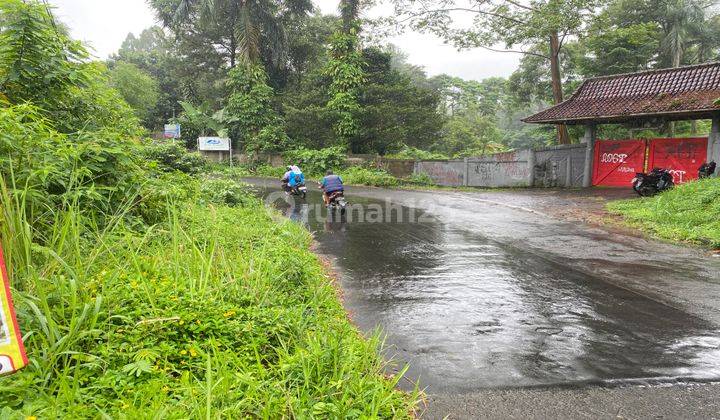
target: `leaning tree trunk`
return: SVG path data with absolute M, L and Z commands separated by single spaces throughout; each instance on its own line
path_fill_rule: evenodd
M 557 105 L 563 101 L 562 81 L 560 71 L 560 64 L 559 60 L 560 44 L 557 32 L 553 32 L 550 37 L 550 45 L 551 49 L 550 53 L 551 75 L 552 87 L 554 102 Z M 569 135 L 566 126 L 562 124 L 557 124 L 557 136 L 559 144 L 569 144 L 570 142 Z

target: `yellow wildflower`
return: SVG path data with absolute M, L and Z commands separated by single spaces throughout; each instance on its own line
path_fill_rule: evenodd
M 187 353 L 187 351 L 185 350 L 181 350 L 180 353 L 182 355 L 186 355 Z
M 189 351 L 191 356 L 194 357 L 198 356 L 197 355 L 197 353 L 192 347 Z

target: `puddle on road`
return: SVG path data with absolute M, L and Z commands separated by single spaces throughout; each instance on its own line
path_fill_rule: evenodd
M 346 306 L 361 329 L 368 332 L 379 326 L 387 336 L 388 351 L 397 361 L 409 363 L 408 377 L 432 392 L 463 392 L 482 388 L 530 386 L 654 378 L 665 380 L 672 378 L 720 379 L 720 337 L 705 321 L 638 295 L 512 247 L 494 242 L 480 235 L 442 223 L 415 210 L 404 208 L 393 210 L 392 222 L 384 219 L 388 210 L 382 209 L 381 222 L 359 222 L 351 213 L 349 221 L 324 221 L 316 216 L 320 195 L 312 192 L 306 202 L 290 208 L 281 202 L 278 206 L 288 217 L 307 224 L 319 243 L 319 252 L 332 257 L 340 271 Z M 354 205 L 386 205 L 375 201 L 351 197 Z

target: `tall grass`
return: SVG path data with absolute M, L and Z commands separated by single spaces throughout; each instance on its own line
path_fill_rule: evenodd
M 608 205 L 609 211 L 623 216 L 632 224 L 666 239 L 691 242 L 710 247 L 720 249 L 720 178 L 711 178 L 691 182 L 678 186 L 655 197 L 613 202 Z
M 139 232 L 126 226 L 127 213 L 137 200 L 128 200 L 121 210 L 98 223 L 71 203 L 64 209 L 47 209 L 51 228 L 36 231 L 24 208 L 24 191 L 1 184 L 2 221 L 0 228 L 5 249 L 12 250 L 12 275 L 19 320 L 31 362 L 29 367 L 14 376 L 0 378 L 0 417 L 79 418 L 234 418 L 245 417 L 402 418 L 410 416 L 416 397 L 395 391 L 397 378 L 384 378 L 378 336 L 364 341 L 347 320 L 330 281 L 316 257 L 307 251 L 312 237 L 297 224 L 276 222 L 258 200 L 244 200 L 244 207 L 205 206 L 189 202 L 170 203 L 166 222 Z

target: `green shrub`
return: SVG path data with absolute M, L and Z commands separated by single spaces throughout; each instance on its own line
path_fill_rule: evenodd
M 36 106 L 36 112 L 52 121 L 53 128 L 62 133 L 91 132 L 107 130 L 129 137 L 139 137 L 142 130 L 132 110 L 116 90 L 109 86 L 107 69 L 103 63 L 92 62 L 86 48 L 79 42 L 70 39 L 65 28 L 56 24 L 47 4 L 39 1 L 3 0 L 0 4 L 0 77 L 0 102 L 6 102 L 13 105 L 32 104 Z
M 47 208 L 64 208 L 72 204 L 79 204 L 84 213 L 116 214 L 130 198 L 134 197 L 146 177 L 135 156 L 140 144 L 126 138 L 122 134 L 107 130 L 92 132 L 81 131 L 71 135 L 59 133 L 53 129 L 50 122 L 41 116 L 38 110 L 30 105 L 0 107 L 0 173 L 12 191 L 22 191 L 26 196 L 27 211 L 34 217 L 34 223 L 40 223 Z
M 284 167 L 276 167 L 266 164 L 261 164 L 249 169 L 252 174 L 256 176 L 269 177 L 276 178 L 280 179 L 284 174 L 288 170 Z
M 196 174 L 200 172 L 205 168 L 207 163 L 205 159 L 197 152 L 189 153 L 184 147 L 179 144 L 171 143 L 161 143 L 148 146 L 144 149 L 144 154 L 147 159 L 157 162 L 161 170 L 168 171 L 176 170 L 188 174 Z
M 244 205 L 251 201 L 249 191 L 249 187 L 235 180 L 224 178 L 217 178 L 207 177 L 201 181 L 200 193 L 201 191 L 201 202 L 214 204 L 225 205 L 232 207 L 240 205 Z
M 346 160 L 346 152 L 344 148 L 340 146 L 336 146 L 317 150 L 302 148 L 293 150 L 285 153 L 284 157 L 287 162 L 298 165 L 306 174 L 319 175 L 323 174 L 330 169 L 338 169 L 344 167 Z
M 418 174 L 414 173 L 407 179 L 410 183 L 418 185 L 429 186 L 435 185 L 435 181 L 426 173 L 420 173 Z
M 142 184 L 137 202 L 137 208 L 143 223 L 150 225 L 160 224 L 166 221 L 168 216 L 169 206 L 175 203 L 194 201 L 198 199 L 200 191 L 199 183 L 197 179 L 184 173 L 177 171 L 166 172 L 155 175 L 149 173 L 146 181 Z
M 248 166 L 243 165 L 235 164 L 231 166 L 226 163 L 218 163 L 208 162 L 206 166 L 206 172 L 212 176 L 223 177 L 238 180 L 243 177 L 247 177 L 252 175 L 252 173 Z
M 399 179 L 384 171 L 375 169 L 370 169 L 359 167 L 352 167 L 345 170 L 340 174 L 345 184 L 376 186 L 380 187 L 395 186 L 401 184 Z
M 435 160 L 448 159 L 448 156 L 442 153 L 432 152 L 419 149 L 411 147 L 406 146 L 402 150 L 396 153 L 386 155 L 387 158 L 402 159 L 427 160 Z
M 624 216 L 632 224 L 638 226 L 661 237 L 673 240 L 688 241 L 720 249 L 720 177 L 686 183 L 654 197 L 612 202 L 608 206 L 610 212 Z

